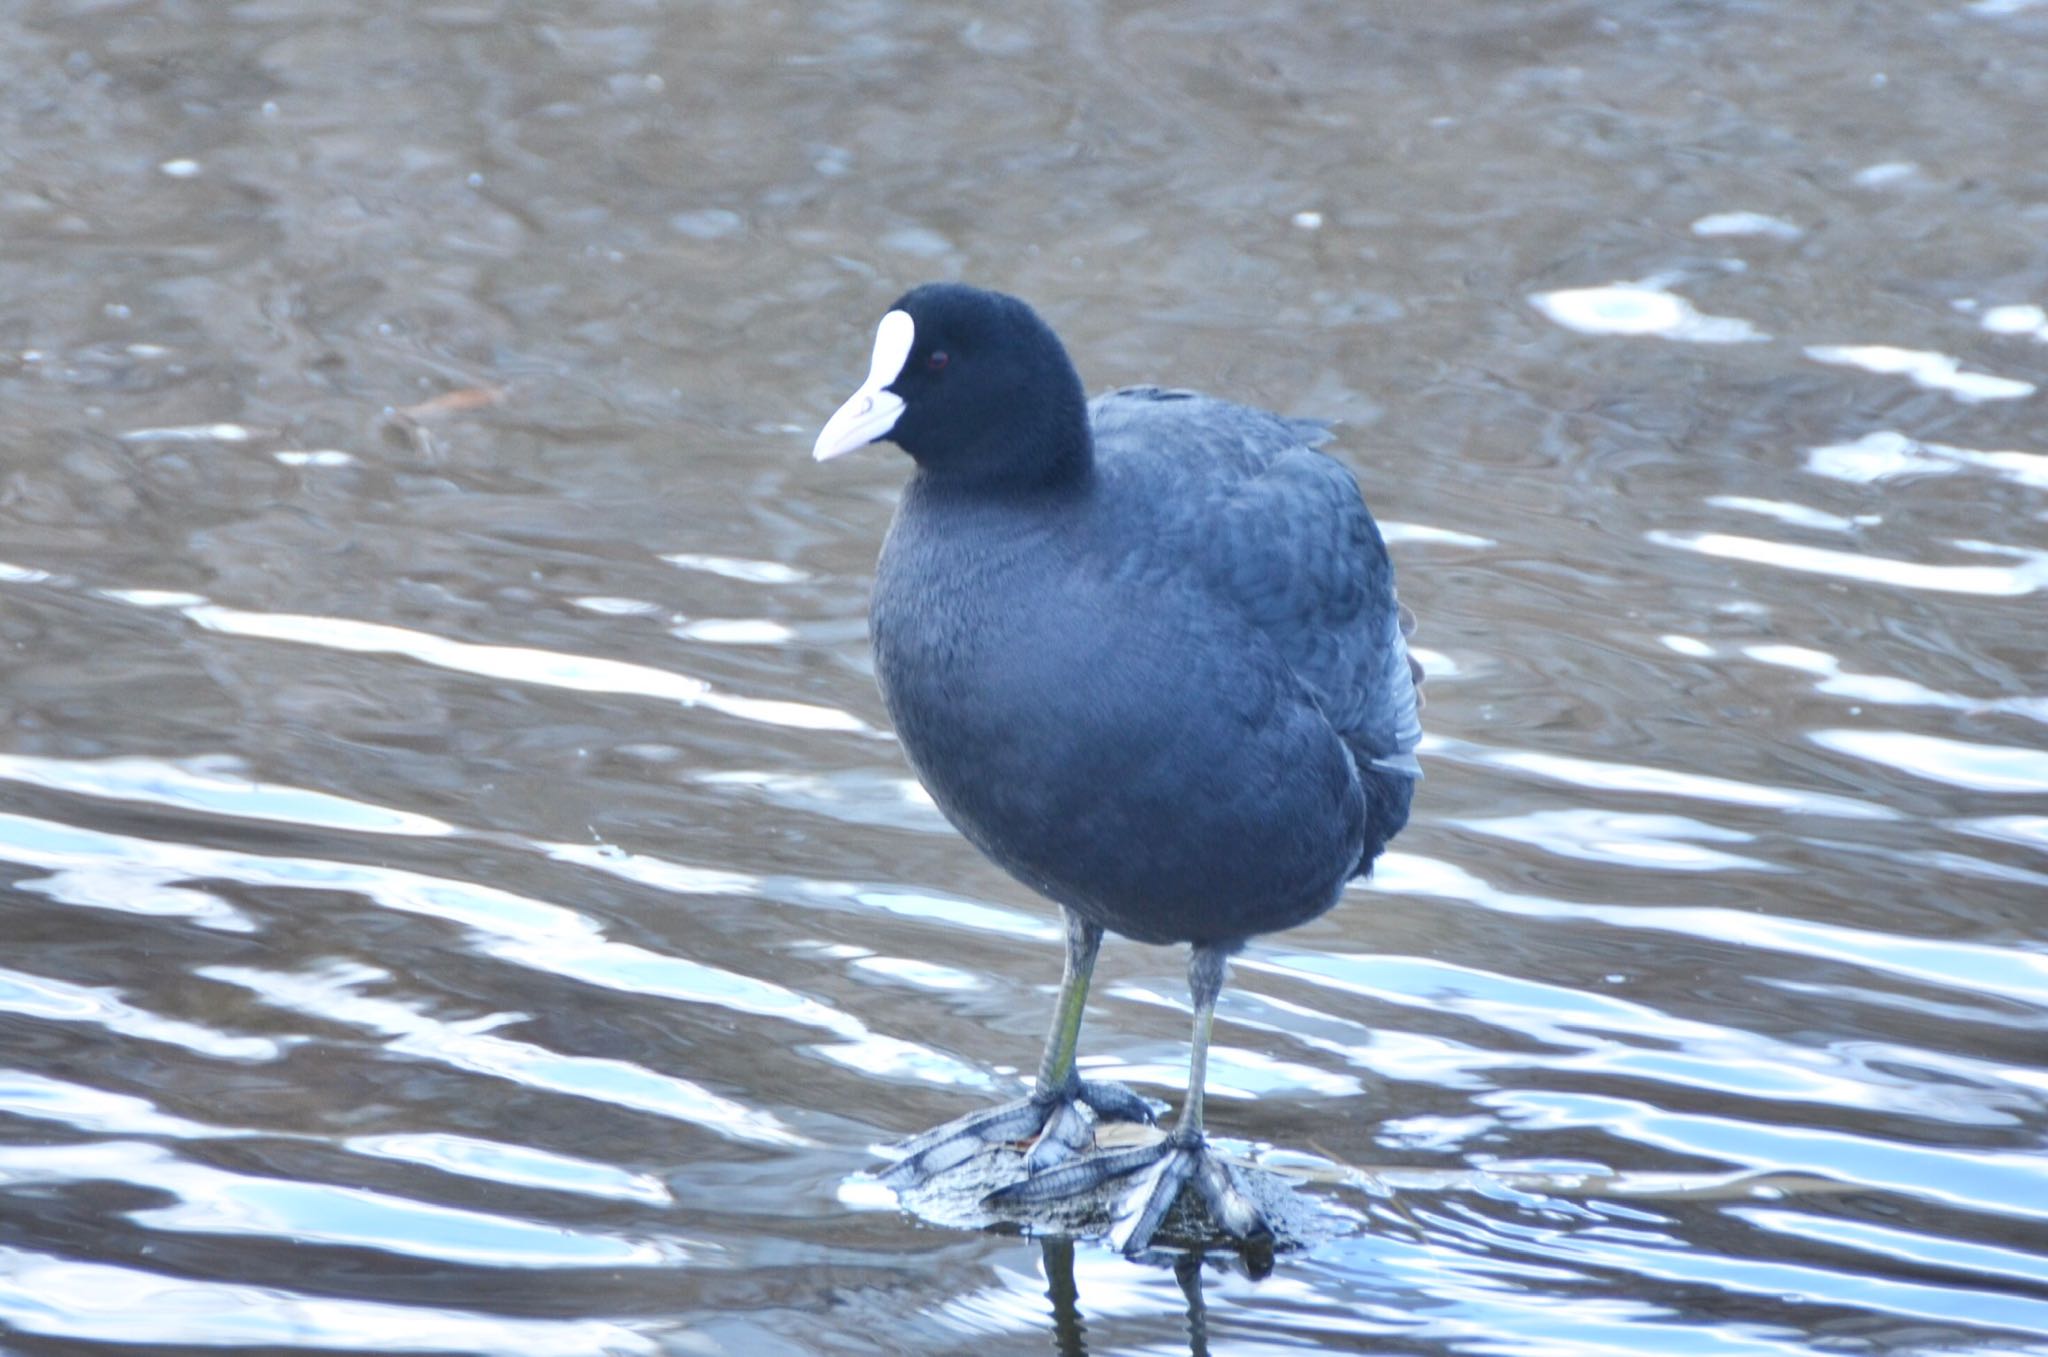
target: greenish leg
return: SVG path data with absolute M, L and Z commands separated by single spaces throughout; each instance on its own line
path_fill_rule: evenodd
M 1061 1158 L 1048 1155 L 1045 1169 L 989 1195 L 989 1202 L 1025 1205 L 1089 1192 L 1110 1179 L 1133 1175 L 1132 1187 L 1122 1195 L 1108 1238 L 1112 1246 L 1129 1254 L 1143 1253 L 1166 1220 L 1183 1188 L 1191 1185 L 1207 1206 L 1214 1224 L 1227 1234 L 1246 1239 L 1271 1235 L 1271 1228 L 1260 1207 L 1246 1196 L 1230 1167 L 1210 1150 L 1203 1138 L 1206 1076 L 1215 1009 L 1230 957 L 1240 944 L 1230 941 L 1195 945 L 1187 968 L 1194 1017 L 1187 1092 L 1177 1124 L 1165 1138 L 1152 1144 Z M 1061 1077 L 1075 1082 L 1083 1102 L 1100 1111 L 1098 1090 L 1114 1086 L 1083 1084 L 1073 1076 L 1072 1049 L 1089 967 L 1100 935 L 1070 934 L 1070 967 L 1046 1062 L 1046 1083 Z M 1054 1135 L 1055 1120 L 1027 1157 L 1027 1166 Z M 1067 1105 L 1054 1114 L 1062 1120 L 1073 1113 Z M 1077 1149 L 1077 1141 L 1061 1142 Z
M 1093 970 L 1100 948 L 1104 930 L 1066 911 L 1066 955 L 1062 983 L 1035 1092 L 1042 1097 L 1062 1089 L 1076 1079 L 1078 1039 Z
M 1154 1114 L 1145 1100 L 1121 1085 L 1080 1079 L 1076 1051 L 1092 974 L 1104 930 L 1067 912 L 1065 972 L 1036 1087 L 1029 1096 L 960 1118 L 898 1144 L 898 1161 L 882 1173 L 882 1181 L 898 1189 L 920 1185 L 977 1155 L 983 1146 L 1032 1140 L 1023 1165 L 1030 1176 L 1018 1187 L 1028 1188 L 1046 1176 L 1043 1171 L 1070 1160 L 1090 1146 L 1093 1121 L 1081 1109 L 1094 1113 L 1094 1119 L 1151 1123 Z M 991 1200 L 1017 1195 L 1007 1187 L 991 1194 Z M 1059 1193 L 1032 1189 L 1035 1196 L 1050 1197 Z

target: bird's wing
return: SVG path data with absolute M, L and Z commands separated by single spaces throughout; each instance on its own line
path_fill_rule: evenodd
M 1201 566 L 1212 587 L 1269 639 L 1361 761 L 1384 773 L 1420 778 L 1420 672 L 1406 644 L 1414 619 L 1396 598 L 1393 571 L 1383 540 L 1350 471 L 1313 448 L 1331 436 L 1324 423 L 1283 417 L 1186 391 L 1136 386 L 1100 396 L 1091 406 L 1099 458 L 1144 468 L 1143 478 L 1177 486 L 1161 521 L 1163 548 Z

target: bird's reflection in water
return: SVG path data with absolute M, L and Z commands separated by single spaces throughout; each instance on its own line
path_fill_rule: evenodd
M 1274 1265 L 1274 1251 L 1262 1241 L 1253 1241 L 1242 1247 L 1180 1251 L 1154 1250 L 1134 1260 L 1138 1265 L 1169 1266 L 1182 1293 L 1189 1357 L 1208 1357 L 1210 1349 L 1203 1273 L 1206 1267 L 1233 1267 L 1256 1280 L 1270 1275 Z M 1087 1331 L 1075 1269 L 1075 1242 L 1070 1236 L 1042 1237 L 1041 1256 L 1051 1309 L 1053 1348 L 1060 1357 L 1084 1357 L 1088 1353 Z
M 985 1146 L 969 1158 L 924 1181 L 892 1190 L 898 1206 L 927 1223 L 952 1228 L 1026 1234 L 1040 1240 L 1056 1350 L 1062 1354 L 1087 1352 L 1082 1302 L 1076 1280 L 1076 1239 L 1106 1240 L 1122 1190 L 1116 1182 L 1023 1208 L 990 1199 L 995 1190 L 1025 1177 L 1024 1156 L 1015 1144 Z M 1284 1176 L 1243 1157 L 1230 1161 L 1240 1187 L 1257 1202 L 1260 1215 L 1274 1225 L 1272 1233 L 1245 1240 L 1229 1236 L 1213 1221 L 1199 1193 L 1185 1192 L 1154 1236 L 1156 1246 L 1120 1256 L 1109 1247 L 1100 1256 L 1115 1263 L 1110 1272 L 1122 1276 L 1155 1268 L 1172 1269 L 1184 1296 L 1191 1353 L 1208 1351 L 1206 1313 L 1202 1291 L 1204 1269 L 1229 1269 L 1256 1281 L 1273 1273 L 1278 1254 L 1295 1254 L 1362 1225 L 1361 1215 L 1320 1193 L 1302 1191 L 1299 1171 Z M 1115 1146 L 1165 1134 L 1156 1127 L 1112 1124 L 1097 1137 Z M 888 1193 L 873 1177 L 861 1173 L 858 1179 Z
M 1086 1352 L 1086 1327 L 1080 1312 L 1078 1287 L 1074 1272 L 1074 1243 L 1071 1238 L 1055 1237 L 1041 1240 L 1041 1252 L 1047 1285 L 1046 1295 L 1051 1304 L 1054 1347 L 1060 1357 L 1082 1357 Z

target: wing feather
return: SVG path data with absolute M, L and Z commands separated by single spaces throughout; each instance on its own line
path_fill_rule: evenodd
M 1360 761 L 1385 774 L 1419 779 L 1420 671 L 1407 648 L 1414 617 L 1397 599 L 1391 560 L 1354 477 L 1342 464 L 1314 450 L 1332 436 L 1321 421 L 1286 418 L 1187 391 L 1135 386 L 1106 394 L 1091 404 L 1099 459 L 1117 474 L 1169 478 L 1180 488 L 1161 527 L 1166 549 L 1200 564 L 1211 586 L 1271 641 Z

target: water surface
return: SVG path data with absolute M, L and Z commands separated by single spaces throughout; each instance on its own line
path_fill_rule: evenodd
M 2048 6 L 2029 4 L 1028 5 L 360 5 L 268 0 L 236 5 L 17 5 L 0 30 L 0 1349 L 52 1353 L 1371 1352 L 1486 1354 L 2048 1353 L 2048 627 L 2048 244 Z M 1387 528 L 1430 672 L 1426 785 L 1397 851 L 1336 912 L 1247 952 L 1216 1024 L 1210 1121 L 1232 1152 L 1303 1173 L 1340 1232 L 1259 1280 L 1224 1258 L 1174 1274 L 1103 1250 L 926 1226 L 859 1185 L 873 1146 L 1012 1092 L 1035 1060 L 1060 956 L 1053 914 L 951 834 L 909 780 L 870 681 L 862 620 L 873 557 L 906 468 L 887 450 L 814 468 L 809 436 L 864 370 L 873 321 L 905 286 L 937 276 L 1022 292 L 1062 330 L 1091 386 L 1162 379 L 1343 423 L 1340 447 Z M 1106 950 L 1083 1046 L 1091 1071 L 1176 1099 L 1186 1056 L 1181 956 L 1125 943 Z

